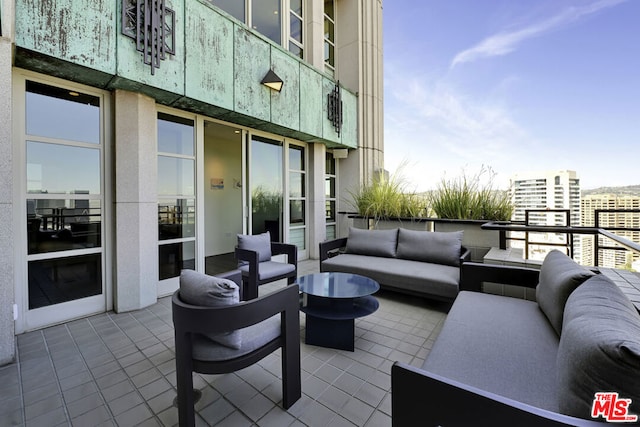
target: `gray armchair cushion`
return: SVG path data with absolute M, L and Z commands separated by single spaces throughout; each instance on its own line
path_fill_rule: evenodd
M 630 412 L 640 416 L 640 316 L 633 305 L 614 283 L 598 274 L 581 285 L 571 294 L 566 304 L 563 327 L 557 358 L 559 408 L 562 413 L 589 419 L 595 392 L 618 392 L 620 399 L 631 399 Z
M 217 307 L 222 307 L 239 303 L 239 288 L 237 284 L 230 280 L 214 277 L 191 270 L 186 269 L 181 271 L 180 280 L 180 297 L 185 303 L 198 306 Z M 205 335 L 210 339 L 218 343 L 233 349 L 240 349 L 242 342 L 242 336 L 240 331 L 235 330 L 218 334 L 211 334 Z
M 346 253 L 362 255 L 385 257 L 395 257 L 397 243 L 398 229 L 384 230 L 366 230 L 350 227 L 346 247 Z
M 296 267 L 295 265 L 287 263 L 272 261 L 268 261 L 266 262 L 260 262 L 258 266 L 258 279 L 261 281 L 269 279 L 275 277 L 287 274 L 294 271 Z M 249 265 L 244 265 L 239 267 L 239 268 L 244 276 L 249 275 Z
M 562 325 L 565 306 L 567 300 L 573 291 L 586 280 L 594 275 L 594 273 L 579 265 L 566 255 L 560 251 L 554 250 L 547 254 L 542 264 L 539 279 L 539 283 L 536 289 L 536 299 L 540 308 L 545 314 L 556 331 L 560 336 L 562 329 Z
M 238 246 L 241 249 L 252 250 L 258 252 L 259 262 L 270 261 L 272 256 L 271 247 L 271 241 L 270 232 L 254 235 L 245 235 L 237 234 Z
M 281 335 L 281 316 L 277 314 L 272 317 L 259 323 L 243 328 L 238 331 L 241 335 L 241 346 L 237 349 L 233 349 L 227 346 L 218 345 L 211 345 L 211 342 L 205 337 L 200 336 L 194 338 L 193 351 L 193 358 L 197 360 L 206 361 L 222 361 L 236 358 L 249 353 L 267 344 Z
M 463 235 L 463 231 L 453 232 L 434 232 L 411 230 L 400 228 L 398 234 L 397 258 L 454 266 L 460 266 L 460 259 Z

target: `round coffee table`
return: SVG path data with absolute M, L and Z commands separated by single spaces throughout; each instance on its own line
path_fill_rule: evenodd
M 332 348 L 354 351 L 354 339 L 355 319 L 369 315 L 378 309 L 380 303 L 371 295 L 380 289 L 380 285 L 374 280 L 357 274 L 334 272 L 326 272 L 307 275 L 299 277 L 297 282 L 303 295 L 303 303 L 300 310 L 306 314 L 306 334 L 305 342 L 309 344 Z

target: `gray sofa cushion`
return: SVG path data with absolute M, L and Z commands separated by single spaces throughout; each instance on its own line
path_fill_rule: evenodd
M 245 235 L 237 234 L 238 246 L 241 249 L 252 250 L 258 252 L 259 262 L 270 261 L 272 256 L 270 232 L 254 235 Z M 246 261 L 240 263 L 246 265 Z
M 556 373 L 555 369 L 558 343 L 558 337 L 544 315 L 532 301 L 474 292 L 461 291 L 456 299 L 446 319 L 442 329 L 423 366 L 424 370 L 503 396 L 541 408 L 557 412 Z
M 574 291 L 568 299 L 565 309 L 563 328 L 557 357 L 558 375 L 559 408 L 562 413 L 583 418 L 590 418 L 595 392 L 618 392 L 620 398 L 631 399 L 630 412 L 640 416 L 640 316 L 633 305 L 614 283 L 599 274 L 585 282 Z
M 434 232 L 411 230 L 400 228 L 398 234 L 397 257 L 405 259 L 455 266 L 460 266 L 460 259 L 463 235 L 463 231 L 453 232 Z
M 541 309 L 545 314 L 558 334 L 561 335 L 564 310 L 566 302 L 570 294 L 581 284 L 587 279 L 593 276 L 594 273 L 579 265 L 569 257 L 560 251 L 554 250 L 547 254 L 543 262 L 540 270 L 539 283 L 536 289 L 536 299 Z
M 346 253 L 362 255 L 366 255 L 382 257 L 395 257 L 397 244 L 398 229 L 384 230 L 366 230 L 350 227 L 346 247 Z
M 393 258 L 365 256 L 367 255 L 342 254 L 322 261 L 322 271 L 331 272 L 342 272 L 362 275 L 374 279 L 383 287 L 390 287 L 409 292 L 454 299 L 458 292 L 458 286 L 460 275 L 459 267 Z
M 239 303 L 239 288 L 233 281 L 208 275 L 191 270 L 186 269 L 181 271 L 179 282 L 180 290 L 180 297 L 185 303 L 198 306 L 221 307 Z M 230 331 L 218 334 L 207 334 L 208 338 L 218 343 L 236 350 L 241 348 L 242 342 L 242 337 L 240 331 Z

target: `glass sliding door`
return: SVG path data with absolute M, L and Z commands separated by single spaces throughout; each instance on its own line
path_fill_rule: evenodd
M 159 112 L 157 120 L 158 156 L 158 208 L 159 274 L 160 284 L 158 290 L 159 295 L 168 294 L 177 288 L 177 279 L 182 269 L 196 269 L 196 173 L 194 120 L 171 115 Z M 162 283 L 167 280 L 171 283 Z
M 288 151 L 289 181 L 289 243 L 297 245 L 299 253 L 306 250 L 306 213 L 307 208 L 306 189 L 306 167 L 305 150 L 303 146 L 289 145 Z
M 27 287 L 24 307 L 26 312 L 25 323 L 18 325 L 17 330 L 34 328 L 88 314 L 106 310 L 107 304 L 105 293 L 105 199 L 104 166 L 105 162 L 104 99 L 101 94 L 84 93 L 76 89 L 71 90 L 31 80 L 23 80 L 19 84 L 24 83 L 24 149 L 25 167 L 24 198 L 26 218 L 26 233 Z
M 283 233 L 283 166 L 283 146 L 282 142 L 260 137 L 255 135 L 251 137 L 250 146 L 249 179 L 250 185 L 248 197 L 251 201 L 251 234 L 258 234 L 269 231 L 271 235 L 271 240 L 276 242 L 282 241 Z

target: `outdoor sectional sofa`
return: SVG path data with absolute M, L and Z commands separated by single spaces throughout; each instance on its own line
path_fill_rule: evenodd
M 552 251 L 545 259 L 540 270 L 473 263 L 463 263 L 461 289 L 422 368 L 396 362 L 392 367 L 392 418 L 394 426 L 424 425 L 431 426 L 485 425 L 490 426 L 602 425 L 607 415 L 617 419 L 640 414 L 640 315 L 628 299 L 612 281 L 581 266 L 559 251 Z M 536 289 L 536 302 L 527 300 L 482 293 L 481 285 L 483 281 L 518 285 Z M 596 407 L 596 420 L 591 417 L 595 394 L 600 392 L 618 393 L 617 399 L 601 399 Z
M 382 288 L 435 299 L 451 301 L 457 297 L 460 278 L 460 265 L 471 258 L 469 250 L 462 246 L 463 232 L 434 232 L 410 230 L 404 228 L 385 230 L 369 230 L 350 228 L 348 237 L 331 240 L 320 244 L 320 272 L 344 272 L 362 275 L 376 280 Z

